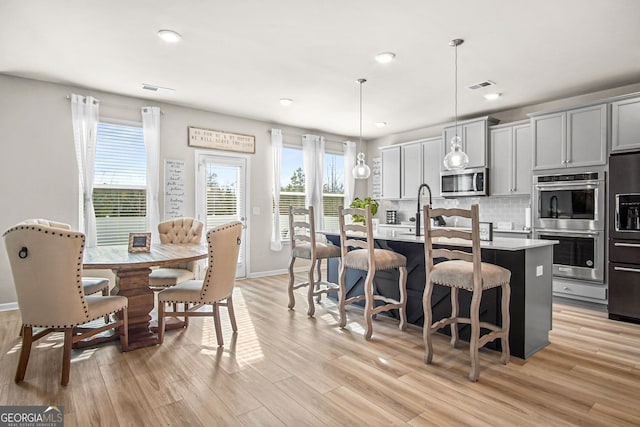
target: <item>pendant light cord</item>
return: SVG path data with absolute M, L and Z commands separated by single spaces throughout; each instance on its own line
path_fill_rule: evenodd
M 455 97 L 454 102 L 455 124 L 455 135 L 457 138 L 458 134 L 458 128 L 457 107 L 457 92 L 458 94 L 457 87 L 458 68 L 457 59 L 457 51 L 458 45 L 456 42 L 455 47 L 455 53 L 454 68 L 455 72 L 454 83 L 454 91 Z

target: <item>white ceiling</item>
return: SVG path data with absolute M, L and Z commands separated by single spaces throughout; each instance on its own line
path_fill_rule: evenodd
M 636 0 L 395 0 L 109 0 L 1 0 L 0 5 L 0 73 L 84 87 L 347 136 L 358 136 L 359 122 L 357 77 L 368 79 L 363 88 L 363 134 L 366 139 L 454 120 L 454 49 L 447 44 L 453 37 L 466 39 L 458 50 L 459 78 L 459 116 L 468 117 L 640 82 L 640 1 Z M 481 96 L 489 90 L 469 91 L 463 87 L 488 79 L 498 83 L 493 89 L 504 94 L 498 101 L 488 102 Z M 158 30 L 168 28 L 183 34 L 179 44 L 166 44 L 155 35 Z M 377 64 L 373 55 L 385 51 L 396 52 L 396 62 Z M 141 89 L 142 83 L 174 88 L 176 92 L 151 92 Z M 278 101 L 282 97 L 295 99 L 293 105 L 283 108 Z M 376 121 L 389 122 L 385 129 L 373 126 Z

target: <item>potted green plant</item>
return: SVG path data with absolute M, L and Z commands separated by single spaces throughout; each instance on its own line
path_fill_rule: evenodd
M 361 208 L 365 209 L 368 204 L 371 210 L 371 214 L 374 215 L 377 213 L 379 205 L 378 201 L 369 197 L 363 199 L 355 198 L 350 205 L 350 207 L 355 208 Z M 366 222 L 366 218 L 361 215 L 353 215 L 353 222 L 359 222 L 364 224 Z

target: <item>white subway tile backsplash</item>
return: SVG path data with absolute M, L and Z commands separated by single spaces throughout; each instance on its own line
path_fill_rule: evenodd
M 473 204 L 480 204 L 480 220 L 484 222 L 493 222 L 494 226 L 499 222 L 512 222 L 514 230 L 521 230 L 525 224 L 525 212 L 526 208 L 531 206 L 531 201 L 529 196 L 513 196 L 511 197 L 473 197 L 449 199 L 437 199 L 433 200 L 433 206 L 450 208 L 457 207 L 467 209 Z M 410 217 L 415 217 L 417 205 L 416 200 L 407 200 L 391 201 L 381 200 L 377 216 L 384 222 L 385 210 L 398 210 L 398 221 L 409 221 Z M 458 222 L 457 226 L 463 226 L 468 225 Z

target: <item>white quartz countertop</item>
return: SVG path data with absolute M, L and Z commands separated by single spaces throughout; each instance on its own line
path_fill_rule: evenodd
M 560 242 L 553 240 L 531 239 L 504 237 L 494 237 L 492 241 L 481 241 L 481 248 L 512 251 L 523 250 L 540 247 L 551 246 Z M 373 234 L 375 239 L 418 243 L 424 243 L 424 236 L 416 236 L 412 233 L 408 233 L 394 230 L 379 230 Z M 433 242 L 439 244 L 444 244 L 454 246 L 471 247 L 471 242 L 466 240 L 459 239 L 435 238 Z M 339 235 L 339 231 L 322 231 L 327 235 Z

